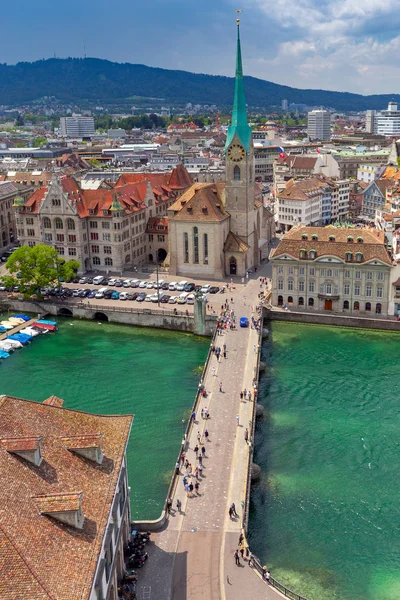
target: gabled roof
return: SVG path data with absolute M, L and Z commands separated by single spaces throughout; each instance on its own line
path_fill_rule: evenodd
M 249 245 L 237 235 L 230 231 L 229 232 L 224 245 L 224 252 L 239 252 L 241 253 L 249 251 Z
M 146 233 L 150 233 L 167 234 L 168 232 L 168 217 L 149 217 L 146 228 Z M 160 226 L 163 229 L 159 229 Z
M 312 177 L 299 181 L 294 181 L 292 178 L 286 185 L 286 186 L 279 194 L 279 199 L 302 200 L 307 201 L 316 193 L 324 188 L 328 183 L 316 177 Z
M 176 213 L 169 219 L 177 221 L 189 221 L 218 222 L 228 218 L 229 214 L 225 210 L 225 183 L 219 185 L 212 183 L 194 183 L 168 210 Z
M 96 567 L 121 469 L 133 416 L 103 416 L 90 414 L 8 396 L 0 396 L 0 438 L 11 437 L 41 438 L 42 463 L 36 467 L 10 452 L 0 443 L 0 469 L 2 485 L 0 509 L 0 598 L 15 600 L 21 598 L 32 600 L 89 600 Z M 101 465 L 85 460 L 65 447 L 63 438 L 74 438 L 77 432 L 81 435 L 101 432 L 105 462 Z M 54 510 L 75 510 L 82 491 L 82 510 L 85 518 L 82 530 L 75 530 L 40 513 Z

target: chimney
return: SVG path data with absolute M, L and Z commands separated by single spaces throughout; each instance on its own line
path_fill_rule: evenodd
M 102 464 L 104 456 L 101 446 L 102 436 L 99 432 L 95 434 L 90 434 L 70 436 L 61 438 L 63 444 L 68 450 L 98 464 Z
M 40 515 L 50 516 L 60 522 L 71 526 L 77 529 L 82 529 L 85 518 L 82 511 L 82 504 L 83 492 L 74 492 L 72 493 L 41 495 L 32 497 Z
M 41 452 L 41 436 L 22 436 L 18 437 L 4 437 L 0 439 L 1 443 L 10 454 L 14 454 L 28 461 L 36 466 L 40 466 L 43 459 Z

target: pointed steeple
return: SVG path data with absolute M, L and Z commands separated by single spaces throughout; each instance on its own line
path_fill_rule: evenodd
M 248 123 L 244 88 L 240 36 L 240 20 L 237 18 L 237 43 L 236 66 L 235 83 L 234 100 L 232 114 L 231 124 L 228 128 L 228 131 L 225 149 L 226 150 L 232 142 L 236 133 L 247 153 L 250 148 L 252 130 Z
M 114 190 L 113 200 L 110 210 L 113 212 L 120 212 L 124 210 L 118 198 L 117 192 L 115 191 Z

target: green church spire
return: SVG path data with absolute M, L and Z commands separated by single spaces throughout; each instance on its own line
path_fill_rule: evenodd
M 237 43 L 236 66 L 235 83 L 234 100 L 232 114 L 231 124 L 228 128 L 228 131 L 225 149 L 226 150 L 232 142 L 236 134 L 247 152 L 249 151 L 251 142 L 251 136 L 252 130 L 248 123 L 247 116 L 243 76 L 240 36 L 240 20 L 237 18 Z

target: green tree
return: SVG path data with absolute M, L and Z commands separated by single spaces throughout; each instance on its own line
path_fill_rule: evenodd
M 7 261 L 6 266 L 9 275 L 5 275 L 1 279 L 4 284 L 8 289 L 18 285 L 25 299 L 35 294 L 40 298 L 42 297 L 41 289 L 48 287 L 56 287 L 60 286 L 60 280 L 67 281 L 73 276 L 79 267 L 79 262 L 75 260 L 67 260 L 59 257 L 55 248 L 42 244 L 33 247 L 23 246 L 14 251 Z
M 18 117 L 16 119 L 15 124 L 17 127 L 21 127 L 24 126 L 24 119 L 22 115 L 20 114 L 18 114 Z
M 46 138 L 42 137 L 38 137 L 34 139 L 33 143 L 33 147 L 38 148 L 46 144 L 47 142 Z

